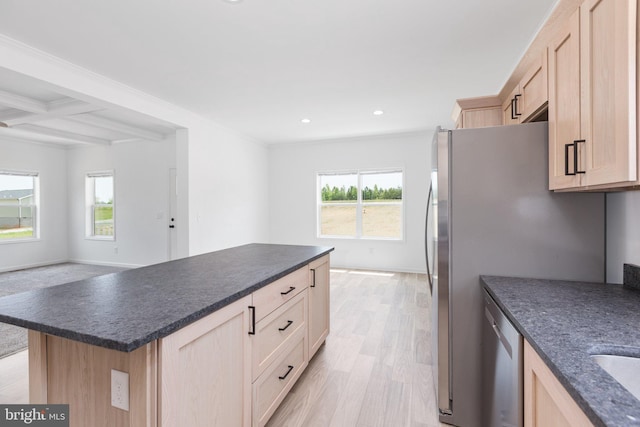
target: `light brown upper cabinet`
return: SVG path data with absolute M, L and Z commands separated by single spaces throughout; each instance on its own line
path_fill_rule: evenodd
M 452 113 L 452 118 L 455 123 L 456 129 L 461 128 L 475 128 L 502 125 L 502 113 L 500 99 L 496 96 L 486 96 L 488 97 L 469 98 L 457 100 Z
M 517 105 L 518 111 L 521 115 L 522 122 L 527 122 L 538 117 L 548 104 L 548 70 L 547 49 L 544 49 L 532 66 L 528 70 L 520 82 L 519 87 L 519 92 L 521 96 Z
M 519 83 L 502 103 L 503 121 L 505 125 L 522 123 L 531 121 L 539 116 L 544 111 L 548 101 L 547 66 L 547 51 L 545 50 L 532 65 L 531 65 Z
M 636 120 L 637 0 L 585 0 L 548 46 L 549 89 L 549 189 L 608 189 L 616 187 L 634 185 L 638 182 L 637 171 L 638 159 L 636 133 Z

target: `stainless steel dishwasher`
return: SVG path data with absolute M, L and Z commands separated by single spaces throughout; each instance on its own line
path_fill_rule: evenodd
M 483 403 L 483 427 L 523 427 L 523 341 L 521 336 L 485 289 L 484 294 L 483 351 L 483 391 L 482 395 Z

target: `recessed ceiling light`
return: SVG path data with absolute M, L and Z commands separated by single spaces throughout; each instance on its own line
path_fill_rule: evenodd
M 301 121 L 301 123 L 306 124 L 307 124 L 311 123 L 311 120 L 307 118 L 303 118 Z
M 373 113 L 373 115 L 379 116 L 384 114 L 384 111 L 380 110 L 375 110 Z

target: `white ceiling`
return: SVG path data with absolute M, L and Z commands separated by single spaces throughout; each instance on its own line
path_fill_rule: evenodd
M 412 131 L 451 124 L 450 114 L 455 99 L 498 93 L 557 0 L 244 0 L 234 5 L 222 0 L 135 0 L 81 1 L 1 0 L 0 33 L 135 88 L 188 109 L 266 143 L 287 142 Z M 23 129 L 38 126 L 74 134 L 86 134 L 90 127 L 114 121 L 161 134 L 171 129 L 127 116 L 114 117 L 115 112 L 99 111 L 76 113 L 75 120 L 57 117 L 22 124 Z M 1 74 L 0 90 L 35 99 L 50 108 L 66 98 L 46 90 L 24 86 L 18 77 Z M 120 126 L 99 126 L 105 132 L 91 136 L 113 142 L 133 137 Z M 11 111 L 0 95 L 0 119 L 24 112 Z M 386 112 L 381 117 L 371 114 L 376 108 Z M 311 118 L 310 124 L 301 124 L 301 118 Z

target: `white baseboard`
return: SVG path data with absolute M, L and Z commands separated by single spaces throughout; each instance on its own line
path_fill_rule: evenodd
M 69 262 L 69 261 L 65 259 L 55 260 L 27 264 L 4 267 L 0 267 L 0 272 L 5 272 L 16 271 L 31 268 L 41 267 L 51 265 L 62 263 Z
M 70 262 L 74 263 L 91 265 L 112 266 L 110 267 L 133 268 L 138 268 L 146 265 L 136 264 L 118 263 L 98 261 L 93 260 L 75 259 L 70 259 L 65 262 Z

